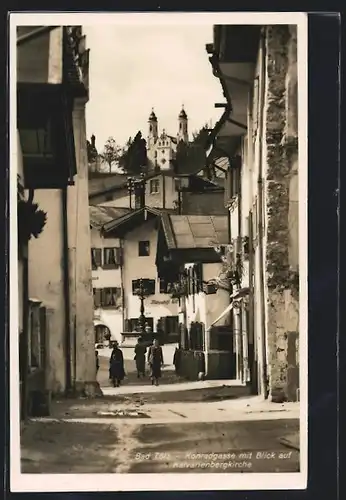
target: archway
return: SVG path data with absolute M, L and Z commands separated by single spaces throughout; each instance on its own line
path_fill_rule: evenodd
M 97 344 L 101 344 L 107 342 L 111 339 L 111 332 L 108 326 L 101 322 L 94 322 L 95 342 Z

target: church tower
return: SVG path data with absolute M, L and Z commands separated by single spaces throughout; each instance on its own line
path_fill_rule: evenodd
M 178 125 L 179 127 L 177 137 L 178 137 L 178 141 L 179 143 L 182 139 L 185 143 L 188 143 L 188 118 L 183 105 L 181 111 L 179 114 L 178 120 L 179 124 Z
M 148 149 L 149 148 L 153 147 L 158 137 L 158 121 L 153 109 L 152 107 L 152 111 L 149 117 L 148 123 L 149 123 L 148 145 Z

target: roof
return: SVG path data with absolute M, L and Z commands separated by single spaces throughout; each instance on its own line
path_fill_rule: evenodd
M 153 108 L 152 111 L 149 117 L 149 121 L 153 121 L 157 122 L 157 118 L 155 114 Z
M 183 107 L 179 114 L 179 118 L 187 119 L 187 115 Z
M 215 166 L 227 171 L 229 169 L 230 165 L 230 163 L 228 157 L 223 156 L 214 160 L 213 162 Z
M 212 216 L 206 215 L 177 215 L 163 214 L 162 219 L 162 224 L 168 248 L 173 249 L 211 248 L 217 245 L 227 244 L 228 240 L 227 215 L 216 215 Z
M 106 224 L 123 216 L 132 211 L 130 208 L 120 208 L 112 207 L 104 205 L 89 205 L 89 211 L 90 225 L 95 228 L 100 229 Z
M 162 211 L 161 210 L 146 206 L 146 207 L 139 209 L 135 210 L 131 210 L 127 209 L 127 213 L 123 214 L 121 217 L 111 220 L 104 225 L 103 228 L 106 233 L 111 232 L 119 235 L 123 235 L 130 231 L 147 220 L 148 215 L 156 217 L 161 215 Z
M 177 138 L 170 135 L 167 135 L 167 137 L 169 137 L 174 144 L 177 144 L 178 141 Z

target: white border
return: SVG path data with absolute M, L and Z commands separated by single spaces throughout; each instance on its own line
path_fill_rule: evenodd
M 307 14 L 290 12 L 274 13 L 144 13 L 50 13 L 10 14 L 10 180 L 10 333 L 10 422 L 10 488 L 12 492 L 123 491 L 170 491 L 255 490 L 274 490 L 305 489 L 307 484 L 307 387 L 308 379 L 307 332 L 308 328 L 307 315 L 307 236 L 308 232 L 307 219 L 307 58 Z M 297 60 L 299 88 L 298 96 L 299 152 L 299 242 L 300 284 L 300 333 L 299 337 L 300 357 L 300 449 L 301 473 L 221 474 L 172 474 L 117 474 L 115 479 L 114 474 L 21 474 L 20 469 L 19 416 L 19 372 L 17 332 L 18 332 L 18 296 L 17 289 L 18 277 L 17 254 L 16 180 L 17 158 L 16 109 L 16 26 L 21 25 L 124 25 L 133 24 L 197 25 L 226 24 L 296 24 L 298 29 L 298 56 Z

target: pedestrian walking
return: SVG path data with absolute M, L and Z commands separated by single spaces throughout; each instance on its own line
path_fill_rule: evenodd
M 95 350 L 95 354 L 96 368 L 96 376 L 99 370 L 99 357 L 98 352 L 99 351 Z
M 135 354 L 134 359 L 136 363 L 137 374 L 137 378 L 144 377 L 145 375 L 145 355 L 147 350 L 144 344 L 143 338 L 139 336 L 137 343 L 135 347 Z
M 161 368 L 164 364 L 163 359 L 163 354 L 162 349 L 157 339 L 154 339 L 153 343 L 150 347 L 148 353 L 148 363 L 150 367 L 150 373 L 152 384 L 158 386 L 159 384 L 159 378 L 161 378 Z
M 122 352 L 118 346 L 118 342 L 116 340 L 113 344 L 113 348 L 110 359 L 110 366 L 109 371 L 110 379 L 112 382 L 114 387 L 119 387 L 121 383 L 125 376 L 124 365 L 124 360 Z
M 176 375 L 179 375 L 180 370 L 182 353 L 181 344 L 179 343 L 175 350 L 173 358 L 173 364 L 175 367 L 175 371 Z

